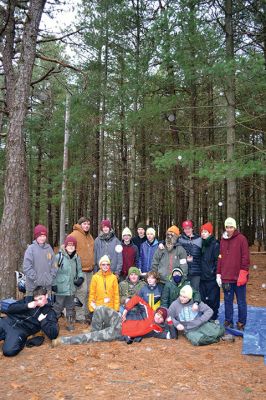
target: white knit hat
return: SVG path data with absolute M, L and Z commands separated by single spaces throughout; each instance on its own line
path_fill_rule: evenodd
M 106 255 L 105 255 L 101 257 L 99 261 L 99 265 L 100 267 L 102 263 L 106 263 L 110 264 L 110 260 L 108 256 Z
M 236 224 L 236 220 L 230 217 L 228 217 L 225 221 L 224 225 L 226 226 L 224 227 L 234 227 L 235 229 L 237 228 Z
M 188 298 L 188 299 L 192 299 L 193 294 L 193 290 L 191 286 L 189 285 L 185 285 L 180 291 L 180 295 L 181 295 Z
M 127 227 L 126 226 L 122 232 L 122 237 L 126 235 L 128 235 L 132 237 L 132 233 L 130 229 Z
M 154 228 L 150 227 L 148 229 L 147 227 L 146 234 L 146 235 L 149 234 L 149 233 L 154 235 L 155 236 L 156 236 L 156 232 Z

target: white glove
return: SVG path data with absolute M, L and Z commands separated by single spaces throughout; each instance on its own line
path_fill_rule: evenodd
M 216 277 L 216 281 L 219 287 L 223 286 L 222 285 L 222 283 L 221 274 L 217 274 Z

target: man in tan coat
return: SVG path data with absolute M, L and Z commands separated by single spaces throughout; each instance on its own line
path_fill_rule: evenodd
M 85 322 L 90 323 L 90 314 L 87 307 L 89 291 L 90 284 L 93 273 L 94 265 L 94 240 L 92 236 L 89 232 L 91 223 L 90 219 L 85 217 L 81 217 L 78 221 L 78 223 L 73 226 L 73 231 L 71 234 L 71 236 L 75 237 L 77 241 L 77 246 L 76 250 L 81 260 L 83 275 L 84 273 L 84 281 L 82 285 L 77 290 L 76 294 L 79 299 L 83 305 L 82 309 L 78 307 L 76 309 L 76 322 L 86 323 Z

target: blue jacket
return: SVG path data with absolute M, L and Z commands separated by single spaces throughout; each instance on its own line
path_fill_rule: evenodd
M 156 238 L 151 245 L 147 239 L 144 243 L 142 243 L 140 252 L 139 265 L 139 269 L 140 267 L 142 273 L 146 273 L 150 271 L 154 254 L 156 250 L 158 247 L 158 241 Z
M 139 293 L 139 297 L 140 297 L 148 303 L 153 310 L 156 310 L 159 306 L 160 308 L 160 302 L 163 289 L 163 285 L 159 283 L 154 286 L 151 286 L 147 284 L 140 289 Z
M 200 236 L 196 234 L 194 234 L 191 238 L 189 237 L 184 233 L 182 233 L 178 240 L 179 244 L 183 246 L 183 247 L 186 251 L 188 257 L 190 256 L 194 257 L 192 261 L 187 260 L 188 268 L 188 275 L 193 276 L 197 275 L 201 275 L 201 256 L 202 240 Z
M 202 241 L 202 246 L 201 269 L 201 279 L 202 281 L 206 281 L 215 280 L 216 278 L 216 271 L 220 247 L 219 243 L 214 236 L 211 236 L 207 239 Z

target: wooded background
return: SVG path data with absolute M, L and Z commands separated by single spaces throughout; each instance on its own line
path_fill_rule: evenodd
M 179 226 L 184 218 L 192 218 L 197 228 L 208 220 L 213 222 L 217 238 L 222 234 L 224 220 L 228 215 L 236 218 L 239 227 L 252 245 L 256 239 L 260 249 L 266 248 L 265 208 L 266 54 L 266 0 L 231 1 L 161 0 L 99 0 L 83 1 L 78 4 L 76 22 L 64 30 L 55 22 L 53 33 L 38 29 L 42 15 L 59 16 L 60 1 L 0 1 L 1 62 L 0 127 L 1 136 L 0 157 L 0 197 L 2 258 L 0 268 L 0 297 L 14 293 L 14 272 L 21 264 L 24 250 L 31 241 L 33 226 L 41 222 L 49 227 L 49 243 L 59 246 L 61 202 L 65 200 L 65 230 L 70 232 L 80 216 L 86 215 L 92 218 L 92 234 L 97 237 L 100 219 L 109 217 L 119 238 L 125 225 L 134 230 L 138 222 L 142 221 L 156 228 L 159 238 L 163 237 L 168 226 L 175 224 Z M 67 167 L 63 173 L 64 135 L 67 130 L 69 134 Z M 62 198 L 62 181 L 64 176 L 65 184 Z

